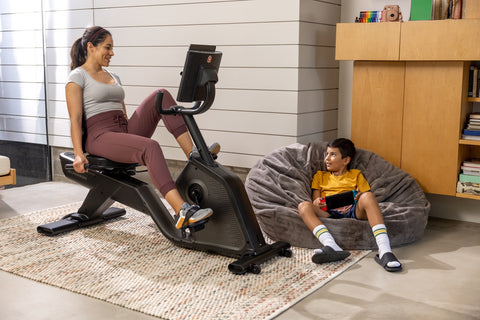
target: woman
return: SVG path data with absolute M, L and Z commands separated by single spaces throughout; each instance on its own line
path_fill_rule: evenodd
M 168 131 L 174 136 L 184 152 L 188 156 L 194 147 L 182 117 L 178 116 L 160 116 L 155 108 L 156 91 L 149 95 L 128 120 L 124 100 L 124 92 L 119 77 L 106 69 L 114 55 L 112 33 L 101 27 L 95 26 L 86 29 L 82 37 L 76 40 L 71 49 L 71 71 L 66 84 L 66 100 L 71 123 L 71 135 L 75 157 L 73 167 L 77 173 L 86 173 L 85 165 L 88 161 L 83 151 L 82 140 L 82 119 L 86 120 L 87 136 L 84 148 L 88 153 L 124 163 L 139 163 L 147 167 L 152 182 L 175 211 L 176 228 L 181 228 L 209 217 L 214 212 L 209 208 L 201 209 L 196 205 L 191 205 L 182 200 L 169 171 L 161 148 L 157 141 L 151 138 L 161 118 Z M 169 92 L 162 89 L 164 95 L 161 108 L 167 109 L 176 104 Z M 211 153 L 217 153 L 219 147 L 217 143 Z

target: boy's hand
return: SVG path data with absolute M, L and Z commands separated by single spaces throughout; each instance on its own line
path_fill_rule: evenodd
M 323 197 L 319 197 L 317 198 L 313 201 L 313 205 L 319 207 L 320 209 L 325 211 L 326 210 L 326 206 L 325 199 Z
M 357 202 L 359 198 L 363 192 L 362 192 L 358 189 L 356 189 L 355 198 L 354 197 L 355 202 Z

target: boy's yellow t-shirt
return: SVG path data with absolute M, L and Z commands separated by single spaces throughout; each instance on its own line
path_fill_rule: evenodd
M 321 191 L 321 196 L 324 197 L 340 193 L 354 190 L 358 189 L 362 192 L 370 191 L 370 187 L 367 181 L 364 177 L 360 170 L 356 169 L 349 169 L 345 174 L 340 176 L 336 176 L 327 171 L 317 171 L 313 178 L 311 186 L 312 189 L 316 189 Z

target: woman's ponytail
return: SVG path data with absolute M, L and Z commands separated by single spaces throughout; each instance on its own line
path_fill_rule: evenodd
M 71 70 L 72 70 L 84 64 L 86 60 L 86 51 L 83 47 L 82 40 L 82 38 L 78 38 L 74 43 L 72 46 L 70 53 L 71 59 L 71 66 L 70 64 Z

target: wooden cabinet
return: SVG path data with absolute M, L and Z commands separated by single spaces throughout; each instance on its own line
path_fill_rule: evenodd
M 473 99 L 467 99 L 468 71 L 471 60 L 480 60 L 480 19 L 465 20 L 417 21 L 400 23 L 337 24 L 337 37 L 336 60 L 354 60 L 352 102 L 352 120 L 351 137 L 357 146 L 373 151 L 411 174 L 418 182 L 425 192 L 478 199 L 480 197 L 455 193 L 461 161 L 480 156 L 480 141 L 460 140 L 463 127 L 467 116 L 472 110 Z M 379 51 L 371 50 L 379 42 Z M 390 49 L 383 48 L 386 43 Z

